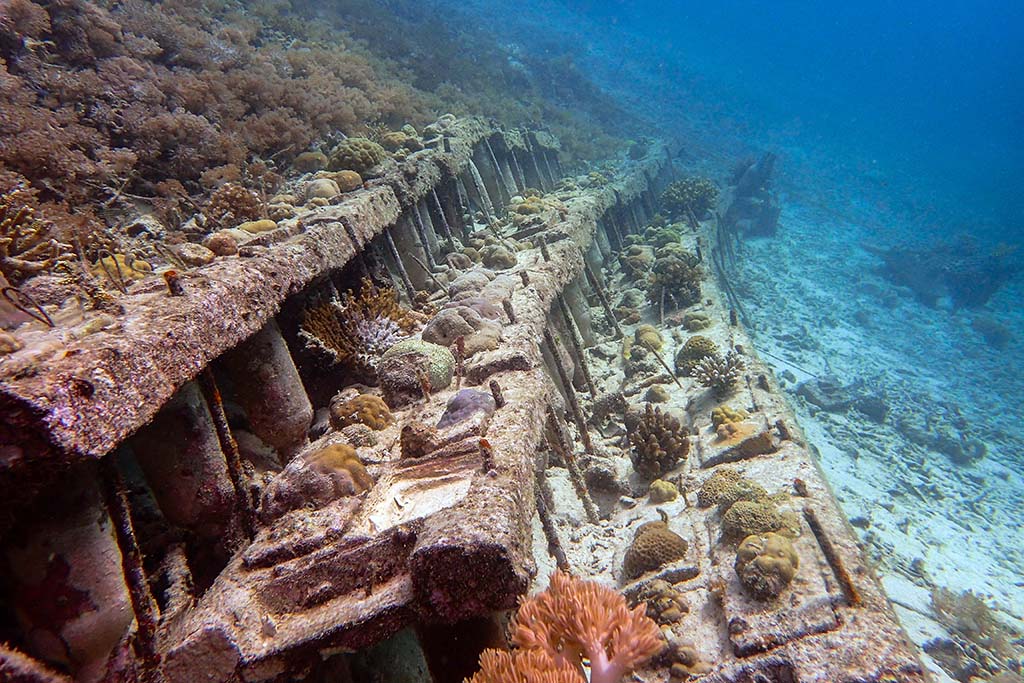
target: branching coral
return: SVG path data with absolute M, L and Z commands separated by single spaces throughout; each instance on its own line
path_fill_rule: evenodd
M 412 332 L 420 321 L 416 314 L 401 307 L 393 289 L 376 287 L 368 278 L 363 280 L 358 292 L 350 290 L 339 298 L 314 305 L 306 309 L 299 334 L 309 347 L 324 355 L 334 364 L 339 364 L 367 379 L 375 381 L 377 363 L 386 350 Z
M 58 262 L 71 260 L 71 247 L 54 239 L 52 228 L 48 223 L 36 219 L 33 208 L 17 201 L 17 191 L 0 196 L 0 272 L 9 282 L 17 283 L 32 275 L 52 270 Z
M 684 217 L 691 213 L 697 218 L 702 218 L 709 209 L 713 207 L 718 197 L 719 191 L 713 182 L 705 178 L 693 176 L 672 183 L 666 188 L 661 197 L 662 207 L 673 218 Z
M 647 403 L 643 414 L 632 412 L 626 414 L 626 424 L 633 449 L 632 460 L 634 467 L 638 474 L 647 479 L 656 479 L 673 469 L 687 455 L 689 448 L 688 432 L 674 416 L 655 407 L 651 403 Z
M 485 654 L 481 659 L 481 671 L 471 680 L 475 683 L 518 681 L 585 682 L 582 665 L 587 661 L 590 671 L 590 683 L 617 683 L 628 673 L 662 650 L 665 644 L 656 623 L 645 615 L 646 605 L 642 604 L 631 610 L 620 593 L 594 582 L 587 581 L 556 571 L 551 577 L 549 588 L 524 602 L 515 617 L 512 640 L 525 653 L 501 656 Z M 552 662 L 547 668 L 552 678 L 542 678 L 533 673 L 544 670 L 540 656 Z M 564 674 L 566 670 L 573 672 L 573 679 Z
M 652 304 L 661 305 L 667 302 L 675 307 L 686 307 L 699 302 L 701 297 L 701 283 L 702 275 L 697 256 L 688 252 L 679 244 L 671 243 L 655 251 L 655 260 L 648 278 L 648 297 Z
M 736 352 L 731 350 L 724 357 L 716 355 L 704 357 L 697 362 L 690 373 L 701 385 L 710 388 L 716 396 L 722 397 L 728 394 L 737 384 L 745 367 L 743 360 Z

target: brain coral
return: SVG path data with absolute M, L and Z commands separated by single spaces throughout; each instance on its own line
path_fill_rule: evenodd
M 646 572 L 657 569 L 668 563 L 683 558 L 688 547 L 686 540 L 668 528 L 668 515 L 659 509 L 661 520 L 643 524 L 636 530 L 633 541 L 626 553 L 623 566 L 623 575 L 626 580 L 632 580 Z
M 387 153 L 382 146 L 366 138 L 350 137 L 340 142 L 330 153 L 328 169 L 334 171 L 350 170 L 364 175 L 371 169 L 378 165 L 387 158 Z
M 740 500 L 731 505 L 722 518 L 722 533 L 724 538 L 734 540 L 744 539 L 748 536 L 777 531 L 785 527 L 785 521 L 770 501 Z
M 792 580 L 796 574 L 799 564 L 799 558 L 789 539 L 776 533 L 766 533 L 762 535 L 751 535 L 744 539 L 738 548 L 734 568 L 741 582 L 757 599 L 767 600 L 778 596 Z
M 388 405 L 379 397 L 369 394 L 361 394 L 346 400 L 332 401 L 330 407 L 330 420 L 332 428 L 339 430 L 352 424 L 363 424 L 374 430 L 380 430 L 385 428 L 394 421 Z
M 677 354 L 675 360 L 676 372 L 688 377 L 698 362 L 704 358 L 716 356 L 719 350 L 717 345 L 708 338 L 700 335 L 696 335 L 689 338 Z

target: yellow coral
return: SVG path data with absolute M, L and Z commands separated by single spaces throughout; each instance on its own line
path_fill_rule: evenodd
M 749 413 L 742 409 L 734 409 L 724 405 L 712 410 L 711 415 L 712 425 L 716 429 L 725 424 L 741 422 L 749 417 Z
M 350 475 L 358 493 L 368 490 L 373 486 L 374 482 L 354 449 L 346 444 L 335 444 L 318 451 L 308 458 L 307 462 L 310 466 L 323 471 L 345 471 Z
M 679 494 L 678 487 L 673 483 L 660 479 L 656 479 L 651 483 L 648 494 L 651 502 L 657 504 L 673 501 L 678 498 Z
M 117 286 L 133 281 L 142 279 L 152 273 L 152 267 L 148 262 L 119 253 L 105 256 L 97 261 L 91 268 L 91 272 L 97 277 L 102 277 L 107 279 Z
M 656 328 L 649 324 L 643 324 L 636 329 L 634 335 L 634 340 L 636 344 L 650 350 L 657 351 L 661 350 L 664 341 Z

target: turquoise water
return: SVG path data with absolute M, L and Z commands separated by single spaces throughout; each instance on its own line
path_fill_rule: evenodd
M 1024 233 L 1024 208 L 1018 195 L 1024 173 L 1024 8 L 1018 3 L 762 3 L 530 2 L 515 7 L 480 0 L 458 4 L 498 27 L 511 50 L 570 56 L 579 68 L 681 145 L 678 167 L 724 181 L 736 160 L 768 150 L 780 156 L 775 184 L 783 207 L 777 236 L 748 241 L 731 278 L 744 304 L 757 349 L 775 369 L 821 458 L 821 462 L 912 638 L 921 645 L 943 635 L 930 600 L 933 590 L 969 591 L 986 602 L 1001 621 L 1021 627 L 1024 607 L 1024 534 L 1018 524 L 1024 510 L 1023 375 L 1019 361 L 1024 341 L 1023 287 L 1017 246 Z M 822 408 L 808 389 L 823 381 L 854 398 L 876 398 L 887 412 L 880 422 L 849 406 Z M 880 251 L 898 246 L 915 249 L 882 273 Z M 940 681 L 954 674 L 927 660 Z

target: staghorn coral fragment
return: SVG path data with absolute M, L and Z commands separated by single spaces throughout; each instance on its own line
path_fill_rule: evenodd
M 647 479 L 656 479 L 673 469 L 686 457 L 689 449 L 688 430 L 680 424 L 679 419 L 647 402 L 643 414 L 633 411 L 626 413 L 626 425 L 632 447 L 632 460 L 635 471 L 641 476 Z
M 632 542 L 625 555 L 623 563 L 623 579 L 630 580 L 637 578 L 646 572 L 658 569 L 664 565 L 683 558 L 688 547 L 687 541 L 668 528 L 668 516 L 664 511 L 658 510 L 662 520 L 642 524 L 636 531 Z
M 737 551 L 734 568 L 743 586 L 758 600 L 768 600 L 779 596 L 792 581 L 796 574 L 799 566 L 799 558 L 790 540 L 784 536 L 770 532 L 762 535 L 752 535 L 745 538 L 740 544 Z
M 35 209 L 18 200 L 28 193 L 15 190 L 0 196 L 0 274 L 14 285 L 33 275 L 54 270 L 58 263 L 71 261 L 73 257 L 71 247 L 58 241 L 50 224 L 35 218 Z

